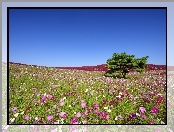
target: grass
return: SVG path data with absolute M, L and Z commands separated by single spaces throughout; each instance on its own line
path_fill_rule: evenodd
M 62 70 L 57 68 L 37 67 L 23 65 L 9 64 L 10 75 L 9 80 L 9 115 L 11 124 L 163 124 L 167 122 L 166 115 L 166 76 L 162 70 L 152 71 L 145 72 L 141 74 L 135 73 L 130 73 L 127 75 L 127 79 L 119 78 L 105 77 L 103 76 L 105 72 L 97 71 L 66 70 Z

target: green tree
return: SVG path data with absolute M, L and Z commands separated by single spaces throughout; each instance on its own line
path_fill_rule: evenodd
M 149 56 L 141 57 L 143 58 L 137 58 L 136 60 L 135 55 L 127 55 L 126 52 L 124 52 L 120 54 L 116 53 L 113 54 L 112 58 L 109 58 L 106 63 L 107 63 L 107 68 L 109 69 L 105 74 L 105 76 L 108 72 L 109 73 L 111 74 L 119 71 L 122 75 L 123 78 L 125 78 L 127 73 L 129 73 L 130 70 L 135 70 L 139 72 L 141 72 L 145 70 L 147 65 L 147 60 Z

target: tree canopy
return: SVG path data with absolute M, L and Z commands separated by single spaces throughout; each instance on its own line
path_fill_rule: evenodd
M 109 72 L 108 70 L 107 73 L 110 72 L 108 73 L 113 73 L 117 71 L 119 71 L 122 75 L 124 79 L 126 75 L 131 70 L 135 70 L 139 72 L 141 72 L 145 70 L 147 65 L 147 58 L 148 60 L 149 56 L 147 56 L 141 58 L 137 58 L 136 60 L 135 55 L 127 55 L 126 52 L 124 52 L 119 54 L 118 53 L 114 53 L 112 57 L 113 58 L 109 58 L 106 63 L 107 63 L 107 68 L 109 68 Z

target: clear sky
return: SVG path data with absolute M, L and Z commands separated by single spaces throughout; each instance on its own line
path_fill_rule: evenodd
M 51 9 L 42 9 L 38 10 L 30 9 L 11 9 L 9 15 L 10 19 L 9 28 L 10 37 L 9 35 L 9 61 L 13 62 L 45 66 L 90 66 L 94 65 L 105 64 L 107 60 L 112 57 L 113 53 L 127 52 L 127 54 L 132 54 L 139 58 L 147 55 L 149 56 L 148 63 L 160 65 L 166 64 L 166 14 L 165 10 L 157 9 L 111 9 Z

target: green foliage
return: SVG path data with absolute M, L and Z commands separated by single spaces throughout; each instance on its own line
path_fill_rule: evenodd
M 136 60 L 135 55 L 127 55 L 126 52 L 124 52 L 120 54 L 114 53 L 112 57 L 113 58 L 109 58 L 106 63 L 107 63 L 107 68 L 108 68 L 110 69 L 106 72 L 107 74 L 109 70 L 109 73 L 119 72 L 121 73 L 123 78 L 125 78 L 127 73 L 129 73 L 130 70 L 136 70 L 138 72 L 143 72 L 145 69 L 147 65 L 147 60 L 149 56 L 141 57 L 143 58 L 137 58 Z

